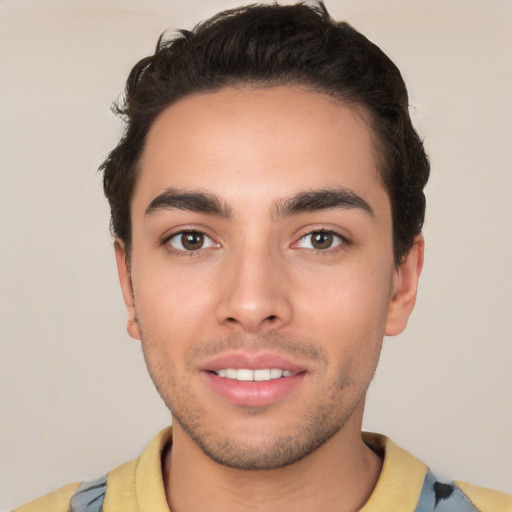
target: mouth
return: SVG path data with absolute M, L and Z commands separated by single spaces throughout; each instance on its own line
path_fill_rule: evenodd
M 254 354 L 237 352 L 229 354 L 222 354 L 204 364 L 201 369 L 204 381 L 212 394 L 231 404 L 246 407 L 257 407 L 270 405 L 287 400 L 304 384 L 308 369 L 301 364 L 293 362 L 289 358 L 269 353 L 262 353 Z

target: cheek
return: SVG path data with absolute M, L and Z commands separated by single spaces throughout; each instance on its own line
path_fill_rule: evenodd
M 304 311 L 311 311 L 313 317 L 318 319 L 320 325 L 328 324 L 334 326 L 342 327 L 342 330 L 351 329 L 359 330 L 365 327 L 372 329 L 375 323 L 379 323 L 386 315 L 391 293 L 391 271 L 385 265 L 368 263 L 355 261 L 353 264 L 312 271 L 298 272 L 292 278 L 295 283 L 294 292 L 297 305 Z
M 205 307 L 211 302 L 211 291 L 214 281 L 211 271 L 201 265 L 194 265 L 178 264 L 167 261 L 165 256 L 150 258 L 145 265 L 139 265 L 138 272 L 133 274 L 133 286 L 137 309 L 141 315 L 153 317 L 158 324 L 162 320 L 165 324 L 178 325 L 186 320 L 188 324 L 194 323 L 204 312 Z
M 330 272 L 324 276 L 317 274 L 313 287 L 304 282 L 296 291 L 297 317 L 301 323 L 301 328 L 311 337 L 324 345 L 332 360 L 337 361 L 347 372 L 354 373 L 375 366 L 382 343 L 390 294 L 390 273 L 383 270 L 382 265 L 353 265 L 352 267 Z
M 197 275 L 192 276 L 187 273 L 174 272 L 168 267 L 159 267 L 155 265 L 148 265 L 144 270 L 133 277 L 133 283 L 136 313 L 141 332 L 145 352 L 157 353 L 174 357 L 183 352 L 200 336 L 200 329 L 205 323 L 207 316 L 207 311 L 211 309 L 211 298 L 205 287 L 200 285 L 201 281 Z

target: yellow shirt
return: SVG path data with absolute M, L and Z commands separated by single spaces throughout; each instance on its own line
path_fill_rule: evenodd
M 107 487 L 102 512 L 170 512 L 166 500 L 161 469 L 161 455 L 164 448 L 172 439 L 172 428 L 167 428 L 158 434 L 150 443 L 139 458 L 124 464 L 107 474 Z M 374 491 L 360 512 L 415 512 L 420 496 L 428 469 L 426 465 L 385 437 L 377 434 L 363 433 L 363 440 L 375 450 L 384 454 L 384 461 L 382 471 Z M 499 492 L 457 481 L 456 485 L 466 495 L 477 510 L 483 512 L 512 512 L 512 496 Z M 80 484 L 75 482 L 12 511 L 14 512 L 68 512 L 70 499 Z

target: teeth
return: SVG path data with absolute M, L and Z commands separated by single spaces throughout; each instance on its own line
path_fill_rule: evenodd
M 283 376 L 283 371 L 280 369 L 279 369 L 274 368 L 270 369 L 270 378 L 273 379 L 279 378 Z
M 249 369 L 238 369 L 236 375 L 236 379 L 240 381 L 250 381 L 254 380 L 254 371 Z
M 258 369 L 254 370 L 250 369 L 235 369 L 229 368 L 227 369 L 221 369 L 215 372 L 218 376 L 241 381 L 267 381 L 284 377 L 290 377 L 295 374 L 291 371 L 276 368 Z
M 267 381 L 271 379 L 270 370 L 271 369 L 255 369 L 253 373 L 253 379 L 256 381 Z

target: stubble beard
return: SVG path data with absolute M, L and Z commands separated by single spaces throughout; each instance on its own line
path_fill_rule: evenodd
M 318 399 L 304 412 L 302 420 L 283 433 L 269 432 L 268 436 L 258 436 L 256 440 L 252 440 L 241 432 L 239 436 L 212 430 L 208 423 L 209 417 L 185 382 L 179 381 L 174 365 L 167 361 L 165 369 L 161 363 L 166 359 L 144 349 L 145 359 L 155 386 L 171 413 L 173 418 L 207 456 L 215 462 L 224 466 L 241 470 L 267 470 L 280 468 L 290 465 L 311 454 L 341 430 L 365 396 L 371 377 L 363 382 L 352 382 L 343 374 L 317 392 Z M 292 343 L 272 336 L 272 344 L 291 347 L 288 352 L 297 352 L 298 347 L 316 361 L 319 372 L 325 371 L 328 365 L 326 358 L 319 348 L 308 342 L 301 344 L 294 339 Z M 232 348 L 243 343 L 247 346 L 247 342 L 234 338 L 205 346 L 209 348 L 199 350 L 200 354 L 214 353 L 226 348 Z M 261 412 L 257 409 L 247 408 L 245 412 L 249 415 L 257 415 Z M 192 354 L 188 359 L 193 361 L 197 354 Z M 264 348 L 269 345 L 265 342 L 260 346 Z
M 330 439 L 334 435 L 343 428 L 350 414 L 336 416 L 335 407 L 326 400 L 327 403 L 317 404 L 304 415 L 304 419 L 291 433 L 274 436 L 271 432 L 267 439 L 260 439 L 256 442 L 249 442 L 243 438 L 243 433 L 238 437 L 231 435 L 223 437 L 210 431 L 200 415 L 191 413 L 190 409 L 186 409 L 186 415 L 182 415 L 183 407 L 166 402 L 171 412 L 173 417 L 206 455 L 215 462 L 224 466 L 241 470 L 268 470 L 281 468 L 292 464 L 309 455 Z

